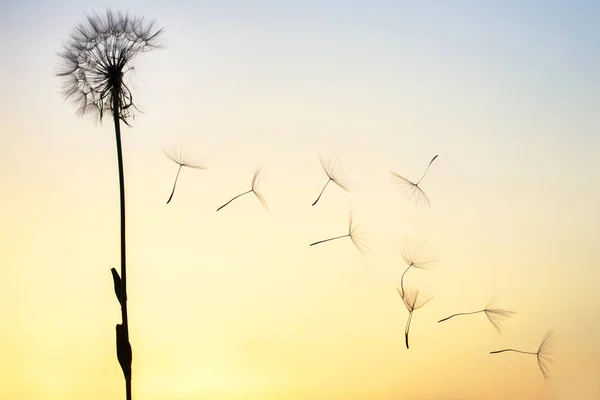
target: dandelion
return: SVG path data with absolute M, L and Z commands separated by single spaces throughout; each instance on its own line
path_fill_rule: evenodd
M 266 201 L 262 195 L 257 191 L 259 183 L 259 175 L 261 168 L 260 166 L 256 166 L 254 172 L 251 185 L 251 189 L 234 197 L 224 204 L 217 209 L 218 211 L 226 206 L 239 197 L 253 192 L 265 209 L 268 209 Z
M 422 307 L 432 300 L 433 296 L 422 295 L 418 289 L 412 290 L 405 292 L 401 292 L 398 287 L 397 290 L 401 297 L 406 307 L 409 312 L 409 314 L 405 330 L 405 338 L 406 348 L 409 349 L 409 334 L 412 317 L 414 311 Z
M 430 166 L 433 162 L 438 156 L 438 154 L 432 158 L 425 171 L 419 180 L 415 183 L 407 179 L 392 170 L 391 173 L 398 179 L 399 183 L 403 185 L 407 190 L 409 194 L 409 201 L 415 195 L 417 205 L 420 201 L 425 203 L 429 206 L 431 206 L 430 200 L 423 190 L 418 186 L 425 176 L 428 171 Z
M 78 115 L 95 114 L 101 122 L 106 109 L 112 114 L 116 125 L 119 119 L 129 126 L 128 119 L 133 117 L 133 109 L 137 109 L 134 102 L 132 93 L 125 81 L 126 74 L 133 69 L 132 61 L 140 54 L 159 47 L 158 40 L 164 29 L 156 29 L 156 22 L 147 23 L 142 17 L 136 17 L 107 9 L 105 17 L 100 16 L 94 12 L 87 16 L 87 21 L 77 25 L 59 55 L 64 64 L 57 75 L 64 80 L 63 95 L 78 106 Z
M 361 236 L 357 233 L 358 227 L 357 223 L 355 226 L 353 218 L 351 211 L 350 213 L 349 220 L 348 232 L 347 234 L 322 240 L 309 244 L 312 246 L 322 243 L 343 238 L 349 237 L 358 251 L 363 253 L 369 249 L 364 243 L 363 238 L 362 240 Z
M 348 192 L 349 190 L 348 188 L 338 176 L 336 176 L 336 162 L 329 161 L 326 166 L 321 156 L 320 161 L 322 167 L 328 178 L 327 182 L 325 184 L 316 200 L 312 204 L 314 207 L 320 199 L 329 182 L 333 182 L 337 185 L 344 190 Z
M 178 172 L 177 172 L 172 191 L 166 204 L 169 204 L 173 196 L 180 171 L 184 167 L 195 169 L 205 169 L 205 167 L 196 160 L 190 160 L 187 155 L 183 155 L 183 151 L 181 149 L 178 154 L 174 148 L 173 150 L 169 151 L 163 151 L 168 158 L 174 162 L 179 165 Z
M 496 295 L 494 295 L 488 302 L 485 307 L 486 308 L 476 311 L 459 313 L 451 315 L 445 318 L 438 321 L 438 323 L 449 320 L 454 317 L 459 316 L 472 315 L 480 313 L 484 313 L 488 319 L 499 333 L 501 333 L 501 324 L 504 319 L 511 317 L 514 312 L 506 309 L 494 308 L 493 309 L 493 305 L 496 299 Z
M 506 349 L 494 351 L 490 352 L 490 354 L 496 354 L 504 352 L 515 352 L 523 354 L 536 355 L 538 365 L 545 380 L 547 380 L 549 377 L 548 363 L 553 363 L 553 361 L 550 357 L 552 346 L 552 341 L 553 331 L 549 330 L 545 335 L 539 347 L 537 352 L 529 352 L 513 349 Z
M 63 79 L 63 96 L 77 105 L 77 115 L 94 115 L 100 123 L 107 112 L 111 114 L 115 130 L 120 192 L 120 238 L 121 270 L 120 277 L 116 270 L 110 270 L 113 276 L 115 291 L 120 292 L 117 296 L 121 306 L 122 323 L 117 325 L 117 355 L 125 377 L 127 400 L 131 400 L 131 353 L 127 309 L 126 241 L 125 216 L 125 190 L 120 122 L 130 126 L 129 120 L 134 117 L 135 105 L 132 92 L 124 79 L 133 68 L 133 60 L 140 54 L 159 47 L 157 41 L 163 30 L 156 27 L 155 21 L 146 23 L 142 17 L 137 17 L 107 9 L 106 15 L 102 17 L 95 13 L 88 15 L 86 21 L 75 26 L 59 54 L 62 64 L 57 76 Z
M 400 286 L 401 296 L 404 297 L 404 277 L 407 272 L 412 268 L 422 269 L 426 269 L 434 263 L 436 262 L 435 257 L 423 251 L 424 244 L 416 250 L 412 249 L 405 237 L 405 248 L 401 250 L 402 257 L 407 265 L 407 267 L 401 276 Z

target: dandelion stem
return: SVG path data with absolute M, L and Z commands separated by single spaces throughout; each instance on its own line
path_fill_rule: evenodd
M 321 191 L 317 199 L 313 202 L 312 206 L 316 205 L 319 200 L 321 197 L 324 191 L 328 184 L 331 180 L 331 178 L 329 178 L 326 183 L 322 190 Z
M 428 171 L 429 168 L 433 162 L 438 156 L 437 154 L 436 156 L 434 156 L 428 165 L 424 173 L 420 179 L 419 179 L 415 185 L 416 187 L 420 183 L 425 176 Z
M 347 235 L 344 235 L 327 239 L 318 241 L 310 244 L 310 246 L 311 246 L 326 242 L 350 236 L 350 234 L 345 234 Z
M 457 313 L 447 317 L 438 321 L 438 323 L 445 321 L 456 316 L 460 316 L 469 315 L 480 313 L 486 311 L 484 310 L 480 310 L 478 311 L 461 313 Z
M 127 286 L 126 261 L 126 229 L 125 206 L 125 190 L 124 173 L 123 158 L 121 140 L 119 109 L 119 95 L 120 85 L 116 85 L 113 90 L 114 92 L 112 98 L 113 102 L 112 107 L 115 130 L 118 165 L 120 196 L 120 238 L 121 260 L 121 292 L 122 290 L 121 302 L 122 324 L 127 342 L 129 342 L 129 337 L 126 288 Z M 128 365 L 128 371 L 124 370 L 126 385 L 126 399 L 131 400 L 132 396 L 131 383 L 131 365 Z
M 179 174 L 181 170 L 182 166 L 180 163 L 178 170 L 173 187 L 172 192 L 166 204 L 169 204 L 174 194 L 175 189 Z
M 252 188 L 251 190 L 245 192 L 238 195 L 234 197 L 226 203 L 219 207 L 216 211 L 218 211 L 226 206 L 236 199 L 242 196 L 243 195 L 253 192 Z
M 405 331 L 405 338 L 406 348 L 409 349 L 409 331 L 413 313 L 413 311 L 410 311 L 409 314 Z
M 504 350 L 492 351 L 491 350 L 490 354 L 496 354 L 509 351 L 514 352 L 525 354 L 534 355 L 538 355 L 538 353 L 531 352 L 527 352 L 514 349 L 502 349 Z
M 403 280 L 405 275 L 408 271 L 413 265 L 412 262 L 403 273 L 401 277 L 401 296 L 404 297 L 404 291 Z

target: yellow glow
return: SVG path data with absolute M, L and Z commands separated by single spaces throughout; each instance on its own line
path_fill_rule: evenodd
M 590 400 L 600 399 L 600 292 L 600 185 L 600 138 L 597 121 L 597 34 L 597 6 L 533 7 L 516 2 L 484 2 L 469 7 L 402 3 L 343 5 L 240 2 L 180 2 L 176 6 L 146 5 L 141 10 L 167 24 L 167 46 L 140 59 L 134 96 L 142 110 L 129 128 L 123 127 L 127 212 L 128 299 L 133 360 L 133 400 L 389 400 L 393 399 Z M 114 131 L 109 118 L 100 126 L 76 117 L 73 105 L 61 102 L 58 79 L 52 76 L 60 43 L 81 16 L 79 5 L 11 2 L 0 25 L 4 33 L 0 107 L 0 400 L 98 400 L 123 398 L 124 380 L 115 355 L 115 326 L 121 319 L 109 268 L 119 266 L 119 202 Z M 413 314 L 408 351 L 403 343 L 407 312 L 395 289 L 406 266 L 400 252 L 406 238 L 425 245 L 439 260 L 428 269 L 408 271 L 406 284 L 430 292 L 434 299 Z M 510 347 L 535 352 L 543 335 L 551 328 L 556 332 L 551 379 L 545 383 L 534 356 L 510 353 L 492 355 L 488 352 Z M 417 180 L 433 155 L 439 154 L 421 185 L 431 200 L 431 209 L 408 200 L 389 170 Z M 498 292 L 497 306 L 516 310 L 499 334 L 482 313 L 437 323 L 444 316 L 481 309 Z M 206 170 L 182 169 L 172 202 L 166 205 L 178 167 L 161 150 L 181 146 L 207 166 Z M 327 180 L 317 155 L 336 159 L 350 192 L 329 184 L 317 206 L 310 206 Z M 311 247 L 309 243 L 346 233 L 350 209 L 371 251 L 361 255 L 347 238 Z M 269 212 L 249 193 L 218 212 L 216 207 L 249 188 L 254 165 L 262 165 L 260 190 L 269 204 Z M 126 1 L 118 4 L 135 12 L 141 5 Z

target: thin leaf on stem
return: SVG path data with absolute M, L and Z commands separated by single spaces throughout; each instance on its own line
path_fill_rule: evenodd
M 484 313 L 488 319 L 499 333 L 501 333 L 501 324 L 503 320 L 512 316 L 515 312 L 511 310 L 506 309 L 494 308 L 493 305 L 496 299 L 496 294 L 487 303 L 484 309 L 468 312 L 463 312 L 454 314 L 442 319 L 438 321 L 438 323 L 446 321 L 454 317 L 461 316 L 473 315 L 475 314 Z
M 364 252 L 369 250 L 369 249 L 364 242 L 364 240 L 359 233 L 357 233 L 358 228 L 358 224 L 354 224 L 352 212 L 350 212 L 348 229 L 348 233 L 344 235 L 333 237 L 326 239 L 320 240 L 309 245 L 312 246 L 323 243 L 335 240 L 344 238 L 349 237 L 356 248 L 360 252 L 364 255 Z
M 118 300 L 121 305 L 123 304 L 123 300 L 122 285 L 121 279 L 115 267 L 111 268 L 111 273 L 113 278 L 113 282 L 115 294 Z
M 415 183 L 408 179 L 393 171 L 391 171 L 391 174 L 396 177 L 398 182 L 405 188 L 409 196 L 407 200 L 411 200 L 414 196 L 417 204 L 422 203 L 422 202 L 426 204 L 430 207 L 431 205 L 429 198 L 419 185 L 427 173 L 433 161 L 439 156 L 437 155 L 432 158 L 427 167 L 425 171 L 419 180 Z
M 267 203 L 265 199 L 262 194 L 258 192 L 259 182 L 259 174 L 261 170 L 261 166 L 256 166 L 254 172 L 251 184 L 251 189 L 245 192 L 239 194 L 235 196 L 217 209 L 216 211 L 220 210 L 232 202 L 236 199 L 242 196 L 250 193 L 254 193 L 256 197 L 265 209 L 269 210 L 268 209 Z
M 172 150 L 168 151 L 163 150 L 164 154 L 172 161 L 179 165 L 179 166 L 171 193 L 166 204 L 169 204 L 173 197 L 178 179 L 182 167 L 190 168 L 195 169 L 207 169 L 197 160 L 189 159 L 187 152 L 184 156 L 182 149 L 178 152 L 174 147 Z
M 323 187 L 316 200 L 312 204 L 314 207 L 320 199 L 329 182 L 333 182 L 348 193 L 349 189 L 342 179 L 337 175 L 336 170 L 336 160 L 332 163 L 330 159 L 326 165 L 322 157 L 319 157 L 320 162 L 322 167 L 328 178 L 326 183 Z
M 536 355 L 538 365 L 543 376 L 545 380 L 549 379 L 549 374 L 548 363 L 553 363 L 553 361 L 550 357 L 553 345 L 552 341 L 553 331 L 549 330 L 545 335 L 542 340 L 537 352 L 529 352 L 510 348 L 496 351 L 491 351 L 490 354 L 496 354 L 504 352 L 514 352 L 522 354 Z

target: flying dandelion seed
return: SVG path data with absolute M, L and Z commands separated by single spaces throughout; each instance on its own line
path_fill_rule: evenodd
M 352 212 L 350 212 L 349 221 L 348 232 L 347 234 L 322 240 L 309 244 L 312 246 L 326 242 L 349 237 L 356 248 L 359 252 L 363 253 L 370 249 L 364 244 L 364 240 L 361 237 L 357 232 L 359 226 L 354 224 Z
M 268 208 L 267 203 L 264 197 L 258 192 L 259 180 L 259 174 L 261 170 L 261 166 L 257 166 L 256 165 L 251 184 L 251 189 L 247 191 L 237 195 L 221 206 L 216 210 L 218 211 L 226 206 L 236 199 L 242 196 L 250 193 L 254 193 L 256 197 L 266 210 Z
M 536 355 L 538 365 L 543 376 L 545 381 L 549 378 L 549 374 L 548 363 L 553 363 L 553 361 L 550 357 L 552 346 L 553 345 L 552 341 L 553 331 L 549 330 L 545 335 L 539 347 L 537 352 L 529 352 L 513 349 L 506 349 L 494 351 L 490 352 L 490 354 L 496 354 L 504 352 L 514 352 L 531 355 Z
M 392 175 L 393 175 L 397 178 L 399 183 L 405 187 L 409 195 L 408 200 L 411 200 L 414 196 L 417 204 L 424 202 L 430 207 L 431 205 L 430 201 L 428 197 L 425 193 L 419 186 L 420 183 L 428 172 L 429 168 L 433 162 L 438 156 L 437 155 L 432 158 L 425 171 L 419 180 L 415 183 L 407 179 L 395 172 L 391 171 Z
M 493 305 L 495 301 L 497 296 L 495 294 L 488 302 L 485 307 L 485 308 L 477 311 L 458 313 L 449 316 L 445 318 L 438 321 L 438 323 L 446 321 L 452 318 L 457 316 L 461 316 L 472 315 L 480 313 L 484 313 L 488 319 L 499 333 L 501 333 L 501 324 L 503 320 L 512 316 L 516 312 L 505 309 L 493 308 Z
M 410 290 L 402 293 L 398 287 L 397 290 L 403 301 L 406 307 L 409 312 L 409 314 L 405 330 L 405 340 L 406 348 L 409 349 L 409 334 L 412 318 L 414 311 L 421 308 L 431 301 L 433 297 L 432 296 L 422 295 L 418 289 Z
M 414 249 L 413 247 L 409 245 L 408 241 L 405 237 L 405 247 L 401 251 L 402 256 L 407 266 L 401 276 L 400 284 L 401 296 L 404 297 L 404 277 L 407 272 L 412 268 L 422 269 L 426 269 L 437 261 L 434 256 L 425 252 L 423 248 L 424 248 L 425 244 L 422 244 L 418 249 Z
M 187 153 L 184 156 L 182 149 L 180 149 L 179 153 L 174 149 L 170 151 L 163 151 L 168 158 L 174 162 L 179 165 L 172 191 L 166 204 L 169 204 L 173 197 L 180 172 L 183 166 L 184 167 L 195 169 L 207 169 L 197 160 L 193 160 L 189 159 Z
M 326 166 L 321 156 L 319 159 L 322 167 L 328 178 L 327 182 L 325 184 L 316 200 L 312 204 L 314 207 L 320 199 L 329 182 L 333 182 L 337 185 L 344 190 L 348 192 L 349 190 L 347 186 L 345 185 L 340 177 L 336 175 L 336 162 L 329 161 Z

